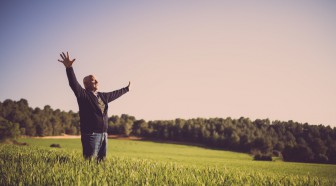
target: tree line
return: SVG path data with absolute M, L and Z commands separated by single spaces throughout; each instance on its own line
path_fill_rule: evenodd
M 108 133 L 128 136 L 132 135 L 152 140 L 166 140 L 187 143 L 197 144 L 212 148 L 250 153 L 254 155 L 271 156 L 279 156 L 286 161 L 303 162 L 329 163 L 336 164 L 336 127 L 332 128 L 329 126 L 304 124 L 292 121 L 271 121 L 268 119 L 257 119 L 253 121 L 248 118 L 233 119 L 229 117 L 225 118 L 211 118 L 207 119 L 203 118 L 166 120 L 146 121 L 142 119 L 137 119 L 133 116 L 123 114 L 120 116 L 113 116 L 109 118 L 109 124 Z M 28 136 L 42 136 L 68 134 L 76 135 L 80 134 L 79 118 L 79 114 L 72 111 L 66 112 L 58 109 L 54 110 L 48 105 L 42 109 L 38 108 L 33 109 L 29 107 L 27 100 L 23 99 L 17 101 L 13 101 L 8 99 L 0 103 L 0 137 L 25 135 Z
M 48 104 L 42 109 L 37 107 L 33 109 L 34 108 L 29 107 L 27 100 L 23 99 L 17 101 L 13 101 L 8 99 L 3 102 L 0 102 L 0 116 L 1 126 L 5 125 L 12 126 L 13 134 L 17 134 L 15 136 L 21 135 L 32 136 L 51 136 L 64 134 L 74 134 L 72 135 L 80 134 L 79 118 L 79 114 L 71 111 L 67 112 L 58 110 L 60 109 L 53 110 Z

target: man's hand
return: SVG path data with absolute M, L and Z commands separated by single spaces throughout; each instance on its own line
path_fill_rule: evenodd
M 127 87 L 130 91 L 130 84 L 131 84 L 129 80 L 129 83 Z
M 75 60 L 76 59 L 70 60 L 68 52 L 67 51 L 67 55 L 63 54 L 65 53 L 63 51 L 61 55 L 60 53 L 60 55 L 63 60 L 57 60 L 62 63 L 63 63 L 66 68 L 68 68 L 72 66 L 72 64 Z

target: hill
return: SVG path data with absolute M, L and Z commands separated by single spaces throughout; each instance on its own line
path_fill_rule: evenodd
M 276 156 L 282 158 L 286 161 L 303 162 L 326 163 L 336 164 L 336 129 L 329 126 L 304 124 L 292 121 L 271 121 L 268 119 L 257 119 L 253 121 L 248 118 L 233 119 L 229 117 L 225 118 L 198 118 L 185 120 L 183 119 L 148 121 L 124 114 L 120 116 L 113 116 L 109 118 L 109 124 L 108 133 L 112 134 L 129 136 L 131 135 L 150 140 L 167 140 L 186 143 L 200 144 L 209 147 L 219 149 L 250 153 L 257 156 L 262 155 L 267 157 Z M 0 136 L 16 136 L 20 135 L 33 136 L 44 136 L 65 134 L 76 135 L 80 134 L 80 126 L 78 113 L 61 111 L 59 109 L 53 110 L 50 106 L 46 105 L 43 109 L 37 108 L 30 108 L 27 100 L 22 99 L 18 101 L 6 100 L 0 103 L 0 119 L 2 128 L 0 131 Z
M 279 161 L 267 162 L 253 161 L 252 157 L 246 154 L 219 150 L 213 150 L 183 145 L 155 143 L 156 142 L 121 140 L 110 139 L 108 145 L 108 154 L 107 161 L 98 165 L 84 160 L 81 156 L 81 147 L 79 139 L 38 139 L 26 138 L 19 141 L 29 143 L 29 146 L 20 147 L 12 145 L 0 146 L 0 172 L 3 176 L 0 183 L 11 180 L 11 184 L 17 183 L 42 185 L 60 183 L 67 185 L 88 184 L 129 185 L 231 185 L 334 185 L 336 181 L 336 165 L 309 164 L 305 163 L 291 163 Z M 60 144 L 61 148 L 53 149 L 48 146 L 52 143 Z

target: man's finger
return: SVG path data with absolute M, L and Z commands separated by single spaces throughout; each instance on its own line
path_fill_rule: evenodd
M 73 59 L 72 62 L 73 63 L 76 59 Z
M 67 51 L 67 57 L 69 60 L 69 55 Z
M 64 59 L 66 59 L 66 54 L 65 56 L 64 52 L 62 52 L 63 58 Z
M 58 61 L 63 63 L 65 61 L 62 61 L 58 59 Z
M 65 59 L 62 55 L 61 53 L 60 55 L 63 60 Z

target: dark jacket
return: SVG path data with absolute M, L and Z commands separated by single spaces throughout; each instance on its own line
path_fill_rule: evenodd
M 80 122 L 81 134 L 90 134 L 93 132 L 101 133 L 102 132 L 107 132 L 108 122 L 108 117 L 107 113 L 108 109 L 108 103 L 116 99 L 122 95 L 129 91 L 129 88 L 127 87 L 111 92 L 106 93 L 102 92 L 98 92 L 98 95 L 102 100 L 105 104 L 105 108 L 103 113 L 99 106 L 97 97 L 92 92 L 82 88 L 78 82 L 75 75 L 74 71 L 72 67 L 66 69 L 66 71 L 70 86 L 76 96 L 79 108 Z

